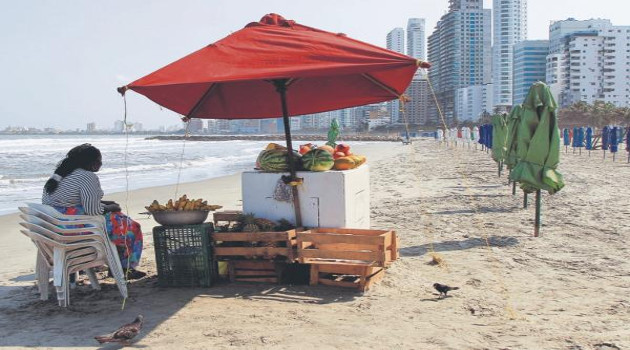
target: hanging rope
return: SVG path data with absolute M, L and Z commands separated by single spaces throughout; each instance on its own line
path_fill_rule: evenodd
M 131 225 L 131 219 L 128 214 L 129 212 L 129 208 L 128 204 L 129 200 L 129 183 L 128 160 L 129 130 L 129 126 L 127 120 L 127 107 L 126 98 L 125 94 L 122 94 L 124 107 L 124 114 L 123 121 L 125 136 L 126 134 L 125 141 L 124 155 L 125 181 L 125 201 L 124 205 L 125 209 L 127 225 L 127 230 Z M 129 270 L 130 270 L 129 265 L 131 256 L 127 242 L 127 234 L 125 231 L 124 242 L 126 251 L 127 259 L 127 267 L 125 270 L 125 282 L 128 278 Z M 122 303 L 121 310 L 124 310 L 125 308 L 127 297 L 125 297 Z
M 188 132 L 189 132 L 190 118 L 184 118 L 185 124 L 186 122 L 185 132 L 182 145 L 182 151 L 180 157 L 180 164 L 179 166 L 177 180 L 175 188 L 175 194 L 174 198 L 176 199 L 178 198 L 178 194 L 181 176 L 183 165 L 185 151 L 186 141 L 189 135 Z
M 405 94 L 399 96 L 399 102 L 400 106 L 399 110 L 402 115 L 405 126 L 406 134 L 406 142 L 411 144 L 410 139 L 410 133 L 405 108 L 405 103 L 409 102 L 410 100 Z

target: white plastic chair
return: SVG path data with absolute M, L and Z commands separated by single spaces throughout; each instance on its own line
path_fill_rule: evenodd
M 49 272 L 53 269 L 53 277 L 58 299 L 61 306 L 67 306 L 69 302 L 69 287 L 68 278 L 70 274 L 84 269 L 87 273 L 93 288 L 100 289 L 96 276 L 90 268 L 98 266 L 107 265 L 113 274 L 122 297 L 127 297 L 127 288 L 122 269 L 116 248 L 108 238 L 105 229 L 105 223 L 103 217 L 81 215 L 73 216 L 61 214 L 51 207 L 38 204 L 29 203 L 29 207 L 20 207 L 21 217 L 27 222 L 19 223 L 29 230 L 21 232 L 30 237 L 38 248 L 36 272 L 41 299 L 45 301 L 48 297 L 48 288 Z M 57 225 L 90 225 L 85 227 L 73 228 L 62 228 Z
M 101 234 L 102 238 L 103 244 L 111 246 L 111 249 L 106 250 L 110 262 L 109 266 L 113 276 L 117 283 L 119 289 L 124 296 L 127 297 L 126 286 L 122 291 L 121 286 L 126 285 L 123 271 L 116 246 L 109 240 L 105 220 L 103 216 L 78 215 L 66 215 L 59 212 L 54 208 L 50 206 L 38 203 L 26 203 L 29 208 L 20 208 L 21 212 L 29 211 L 28 214 L 37 216 L 55 225 L 89 225 L 95 228 L 101 228 L 101 231 L 93 231 L 97 234 Z M 69 234 L 89 231 L 81 229 L 82 230 L 57 232 L 61 234 Z

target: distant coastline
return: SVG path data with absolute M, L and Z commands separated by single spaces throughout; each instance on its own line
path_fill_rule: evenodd
M 274 135 L 194 135 L 190 135 L 186 137 L 186 140 L 193 141 L 227 141 L 240 140 L 263 141 L 274 141 L 284 139 L 284 135 L 278 134 Z M 401 140 L 400 136 L 390 135 L 343 135 L 340 138 L 341 141 L 379 141 L 396 142 Z M 327 137 L 324 135 L 306 135 L 296 134 L 298 135 L 292 135 L 292 141 L 326 141 Z M 181 140 L 185 138 L 185 135 L 160 135 L 144 138 L 147 140 Z

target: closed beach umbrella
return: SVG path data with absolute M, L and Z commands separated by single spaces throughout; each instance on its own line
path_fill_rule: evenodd
M 491 124 L 486 124 L 486 147 L 490 149 L 492 149 L 493 145 L 493 125 Z
M 577 148 L 578 128 L 576 127 L 573 128 L 572 136 L 572 140 L 571 145 L 574 149 L 574 153 L 575 152 L 575 148 Z
M 257 119 L 282 117 L 289 156 L 291 182 L 296 179 L 289 116 L 317 113 L 396 99 L 400 99 L 411 81 L 418 67 L 429 68 L 429 64 L 408 56 L 350 38 L 343 34 L 328 32 L 299 24 L 276 14 L 269 14 L 220 40 L 186 56 L 117 90 L 122 93 L 129 89 L 146 96 L 158 104 L 189 118 L 228 119 Z M 302 224 L 296 186 L 292 186 L 297 226 Z
M 471 132 L 471 140 L 474 141 L 478 141 L 479 137 L 479 127 L 475 126 L 474 126 Z
M 604 154 L 604 159 L 606 154 L 607 153 L 605 153 L 608 149 L 610 145 L 610 128 L 609 126 L 605 126 L 602 130 L 602 138 L 601 138 L 603 154 Z
M 565 128 L 563 131 L 563 145 L 565 145 L 565 154 L 567 151 L 568 147 L 570 144 L 570 138 L 569 129 Z
M 615 156 L 618 150 L 619 139 L 618 138 L 618 132 L 619 128 L 615 126 L 616 127 L 612 127 L 610 134 L 610 150 L 613 155 L 613 161 L 615 161 Z
M 479 136 L 478 143 L 479 143 L 485 146 L 485 133 L 486 131 L 485 124 L 483 124 L 478 127 L 479 132 Z
M 581 154 L 581 150 L 584 146 L 585 133 L 585 129 L 582 127 L 581 127 L 577 129 L 577 136 L 574 137 L 578 140 L 577 141 L 576 144 L 579 149 L 580 154 Z
M 560 190 L 564 185 L 562 175 L 556 169 L 559 163 L 559 148 L 560 144 L 557 120 L 557 105 L 546 84 L 538 82 L 533 84 L 522 107 L 522 114 L 517 136 L 517 155 L 519 159 L 511 173 L 510 179 L 520 183 L 522 189 L 526 192 L 533 192 L 539 190 L 545 190 L 552 194 Z
M 541 227 L 541 204 L 542 200 L 541 190 L 545 190 L 552 195 L 564 187 L 563 176 L 556 170 L 559 163 L 560 139 L 557 116 L 557 105 L 547 85 L 541 82 L 537 82 L 532 85 L 522 106 L 522 114 L 517 136 L 517 144 L 518 162 L 510 174 L 510 180 L 520 183 L 520 187 L 526 192 L 536 192 L 536 207 L 534 236 L 538 237 Z
M 630 128 L 629 126 L 626 130 L 626 150 L 628 154 L 628 163 L 630 163 Z
M 513 107 L 508 116 L 507 127 L 507 134 L 506 143 L 507 153 L 505 159 L 505 164 L 507 165 L 508 169 L 512 169 L 516 164 L 518 159 L 517 154 L 517 139 L 518 127 L 520 123 L 520 119 L 522 111 L 521 105 L 517 105 Z
M 586 149 L 589 150 L 589 157 L 590 155 L 590 150 L 594 149 L 593 148 L 592 140 L 593 136 L 593 130 L 591 127 L 587 127 L 586 131 L 585 138 Z
M 507 116 L 497 114 L 492 117 L 492 158 L 501 165 L 505 158 L 507 150 L 506 148 L 507 136 Z

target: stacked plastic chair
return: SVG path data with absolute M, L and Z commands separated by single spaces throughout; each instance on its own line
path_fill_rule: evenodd
M 32 240 L 38 249 L 36 272 L 41 300 L 48 300 L 48 287 L 50 272 L 53 271 L 53 281 L 56 288 L 58 302 L 60 306 L 67 307 L 70 302 L 69 293 L 70 289 L 69 276 L 79 271 L 86 271 L 93 288 L 100 289 L 93 267 L 107 265 L 116 281 L 119 291 L 124 298 L 128 296 L 126 283 L 116 247 L 107 237 L 105 222 L 103 216 L 71 215 L 65 215 L 60 213 L 52 207 L 35 203 L 27 203 L 29 207 L 20 207 L 20 217 L 25 221 L 20 223 L 26 230 L 20 231 Z

